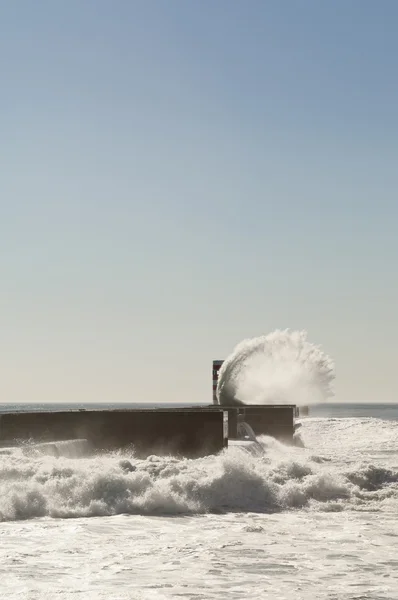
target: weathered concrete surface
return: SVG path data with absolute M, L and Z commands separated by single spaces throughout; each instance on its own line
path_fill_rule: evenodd
M 223 410 L 189 409 L 164 409 L 142 410 L 97 410 L 19 413 L 3 414 L 0 418 L 0 440 L 15 440 L 24 441 L 28 440 L 42 442 L 76 439 L 86 439 L 95 449 L 107 451 L 127 448 L 133 446 L 137 455 L 142 457 L 152 454 L 169 454 L 188 457 L 196 457 L 216 453 L 222 450 L 228 444 L 227 415 Z
M 263 435 L 271 436 L 281 441 L 292 444 L 293 440 L 295 419 L 295 405 L 246 405 L 239 409 L 239 413 L 243 415 L 244 419 L 252 428 L 256 436 Z
M 268 435 L 287 443 L 293 443 L 294 429 L 296 410 L 296 405 L 270 404 L 266 405 L 262 404 L 255 405 L 249 404 L 245 404 L 229 393 L 228 389 L 223 388 L 220 394 L 218 407 L 225 409 L 235 407 L 240 415 L 244 415 L 244 420 L 251 426 L 256 436 L 261 435 Z

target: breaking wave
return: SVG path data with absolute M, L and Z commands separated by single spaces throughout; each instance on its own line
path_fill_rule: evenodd
M 338 422 L 334 431 L 329 431 L 334 447 L 324 448 L 322 455 L 314 454 L 317 444 L 307 444 L 323 435 L 320 421 L 309 421 L 302 427 L 307 449 L 284 446 L 272 438 L 261 438 L 262 452 L 254 455 L 238 448 L 231 448 L 218 455 L 192 460 L 180 460 L 170 457 L 150 457 L 145 460 L 137 460 L 133 454 L 113 454 L 82 458 L 71 458 L 70 449 L 64 448 L 66 454 L 62 455 L 62 445 L 56 455 L 30 454 L 15 448 L 0 456 L 0 520 L 14 520 L 48 516 L 60 518 L 102 516 L 121 514 L 157 515 L 215 513 L 236 511 L 270 513 L 293 510 L 318 511 L 367 510 L 397 511 L 398 506 L 398 469 L 364 460 L 349 463 L 341 459 L 338 453 L 343 433 Z M 359 419 L 352 436 L 359 438 L 364 425 Z M 398 423 L 389 423 L 389 429 L 395 433 L 384 439 L 396 439 Z M 375 434 L 378 424 L 373 421 L 371 425 Z M 326 420 L 332 428 L 334 420 Z M 369 423 L 364 429 L 369 434 Z
M 224 362 L 220 370 L 217 391 L 218 400 L 222 404 L 228 404 L 232 398 L 247 404 L 288 404 L 305 405 L 322 402 L 333 396 L 333 383 L 335 375 L 333 360 L 317 346 L 307 341 L 307 333 L 303 331 L 278 330 L 268 335 L 245 340 L 238 344 L 232 353 Z

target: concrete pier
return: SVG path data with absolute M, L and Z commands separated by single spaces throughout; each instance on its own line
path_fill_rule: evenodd
M 256 436 L 263 435 L 271 436 L 285 443 L 292 443 L 293 441 L 295 419 L 296 407 L 293 405 L 246 405 L 239 408 L 239 412 L 247 423 L 251 426 Z
M 27 441 L 40 442 L 61 441 L 73 439 L 86 439 L 97 450 L 108 451 L 133 447 L 137 456 L 144 457 L 150 454 L 169 454 L 193 458 L 219 452 L 228 445 L 228 411 L 199 409 L 181 409 L 79 410 L 52 412 L 32 412 L 8 413 L 0 415 L 0 440 L 5 441 Z

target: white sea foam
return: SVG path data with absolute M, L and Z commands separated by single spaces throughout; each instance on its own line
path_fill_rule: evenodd
M 306 448 L 287 447 L 271 438 L 261 438 L 263 454 L 252 455 L 238 448 L 230 448 L 219 455 L 193 460 L 152 456 L 145 460 L 137 460 L 134 455 L 114 454 L 76 459 L 63 456 L 48 456 L 47 448 L 43 453 L 27 454 L 19 449 L 13 449 L 10 454 L 0 455 L 0 518 L 4 521 L 46 516 L 57 517 L 84 517 L 123 514 L 162 515 L 179 514 L 184 515 L 236 511 L 270 513 L 299 509 L 316 511 L 351 510 L 365 507 L 380 510 L 398 506 L 397 470 L 380 465 L 365 453 L 372 451 L 369 442 L 370 431 L 375 435 L 381 426 L 385 433 L 385 452 L 395 444 L 398 431 L 397 423 L 381 423 L 376 420 L 361 421 L 350 429 L 351 439 L 360 439 L 363 426 L 368 436 L 362 440 L 362 457 L 357 455 L 355 463 L 342 462 L 338 450 L 346 431 L 339 420 L 307 420 L 302 429 Z M 328 427 L 328 438 L 333 440 L 337 448 L 322 446 L 324 434 Z M 316 439 L 321 442 L 318 446 L 323 452 L 313 453 Z
M 320 348 L 307 340 L 307 333 L 303 331 L 278 330 L 267 335 L 245 340 L 238 344 L 232 353 L 224 362 L 220 370 L 217 391 L 218 399 L 222 404 L 224 399 L 233 397 L 247 404 L 284 404 L 307 405 L 324 401 L 333 395 L 334 363 Z
M 57 455 L 14 449 L 0 455 L 0 576 L 2 597 L 18 600 L 173 600 L 177 598 L 216 600 L 227 598 L 319 600 L 391 600 L 398 597 L 398 582 L 396 553 L 398 494 L 397 483 L 398 423 L 376 419 L 303 419 L 302 435 L 306 448 L 287 447 L 269 438 L 263 438 L 264 455 L 255 457 L 233 448 L 220 455 L 194 461 L 152 457 L 140 462 L 131 455 L 110 455 L 76 459 L 66 455 L 71 449 L 59 447 Z

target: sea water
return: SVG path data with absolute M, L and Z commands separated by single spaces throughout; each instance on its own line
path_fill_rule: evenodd
M 138 461 L 133 454 L 116 453 L 91 457 L 73 455 L 68 447 L 57 458 L 21 449 L 3 449 L 0 460 L 0 598 L 81 600 L 94 599 L 246 599 L 398 599 L 398 405 L 340 405 L 336 403 L 310 406 L 310 416 L 302 419 L 301 435 L 305 448 L 287 447 L 270 438 L 261 438 L 263 452 L 253 455 L 233 447 L 216 456 L 187 460 L 154 456 Z

